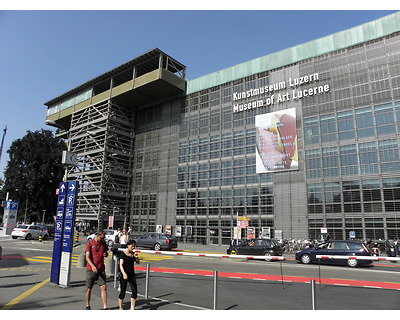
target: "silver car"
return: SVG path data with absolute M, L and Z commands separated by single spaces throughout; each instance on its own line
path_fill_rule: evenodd
M 11 235 L 13 239 L 22 238 L 27 240 L 34 239 L 39 239 L 39 235 L 40 237 L 41 235 L 43 240 L 47 240 L 49 236 L 47 232 L 42 229 L 38 226 L 34 225 L 25 225 L 19 224 L 21 225 L 18 225 L 12 230 Z
M 105 239 L 104 239 L 108 246 L 112 246 L 119 241 L 119 232 L 118 230 L 106 229 L 104 230 L 103 230 L 105 235 Z M 93 239 L 96 237 L 96 233 L 89 235 L 86 240 Z

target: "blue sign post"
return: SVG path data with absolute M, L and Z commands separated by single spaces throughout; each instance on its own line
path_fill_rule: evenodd
M 60 270 L 59 284 L 63 286 L 69 286 L 70 280 L 71 259 L 72 247 L 74 231 L 75 218 L 76 200 L 78 191 L 79 183 L 78 181 L 69 181 L 67 187 L 67 192 L 65 200 L 65 215 L 63 229 Z
M 6 201 L 6 206 L 4 211 L 3 222 L 3 228 L 5 232 L 5 234 L 10 235 L 15 227 L 16 225 L 16 221 L 19 202 L 10 200 Z
M 65 205 L 65 200 L 67 189 L 67 182 L 61 182 L 59 187 L 58 196 L 57 210 L 56 217 L 54 238 L 53 253 L 51 271 L 50 282 L 55 284 L 59 284 L 59 276 L 61 257 L 61 249 L 63 233 Z

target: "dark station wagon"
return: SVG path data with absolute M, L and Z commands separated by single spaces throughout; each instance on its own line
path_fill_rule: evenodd
M 176 248 L 177 248 L 177 240 L 175 237 L 162 233 L 158 233 L 153 232 L 145 234 L 135 238 L 131 238 L 135 243 L 137 247 L 141 247 L 153 249 L 157 251 L 164 250 L 170 250 Z
M 269 261 L 268 257 L 273 256 L 281 256 L 285 249 L 277 240 L 271 239 L 252 239 L 248 240 L 239 240 L 239 243 L 237 244 L 233 241 L 230 246 L 227 250 L 227 254 L 246 255 L 251 256 L 262 255 L 267 257 L 266 260 Z
M 341 241 L 328 241 L 317 245 L 313 247 L 307 248 L 299 251 L 295 253 L 295 258 L 305 264 L 316 263 L 323 263 L 332 264 L 347 265 L 350 267 L 357 267 L 360 265 L 366 265 L 371 264 L 373 260 L 342 259 L 319 259 L 315 257 L 318 255 L 323 255 L 332 256 L 336 255 L 343 256 L 372 256 L 372 254 L 365 245 L 365 244 L 361 242 L 351 241 Z

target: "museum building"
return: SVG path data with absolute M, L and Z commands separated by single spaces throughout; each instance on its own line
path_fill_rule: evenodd
M 314 239 L 322 232 L 328 232 L 333 239 L 398 239 L 400 235 L 400 12 L 380 19 L 191 80 L 186 79 L 186 66 L 160 50 L 154 49 L 71 90 L 45 103 L 47 110 L 46 123 L 59 128 L 58 134 L 68 139 L 68 148 L 76 157 L 74 165 L 68 165 L 68 180 L 80 180 L 76 219 L 91 222 L 97 227 L 107 228 L 111 220 L 113 226 L 130 225 L 134 233 L 160 230 L 192 241 L 226 245 L 233 237 L 272 237 L 286 239 Z

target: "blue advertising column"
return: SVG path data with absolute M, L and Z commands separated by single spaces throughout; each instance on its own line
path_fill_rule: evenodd
M 51 269 L 50 282 L 59 285 L 59 276 L 61 256 L 61 249 L 63 232 L 64 220 L 65 204 L 65 200 L 67 188 L 67 182 L 61 182 L 59 186 L 58 197 L 57 210 L 56 217 L 54 238 L 53 253 Z
M 69 286 L 70 280 L 71 258 L 73 240 L 75 219 L 76 200 L 78 188 L 79 184 L 78 181 L 70 181 L 68 183 L 65 206 L 65 215 L 62 240 L 61 259 L 60 268 L 59 285 L 65 286 Z

